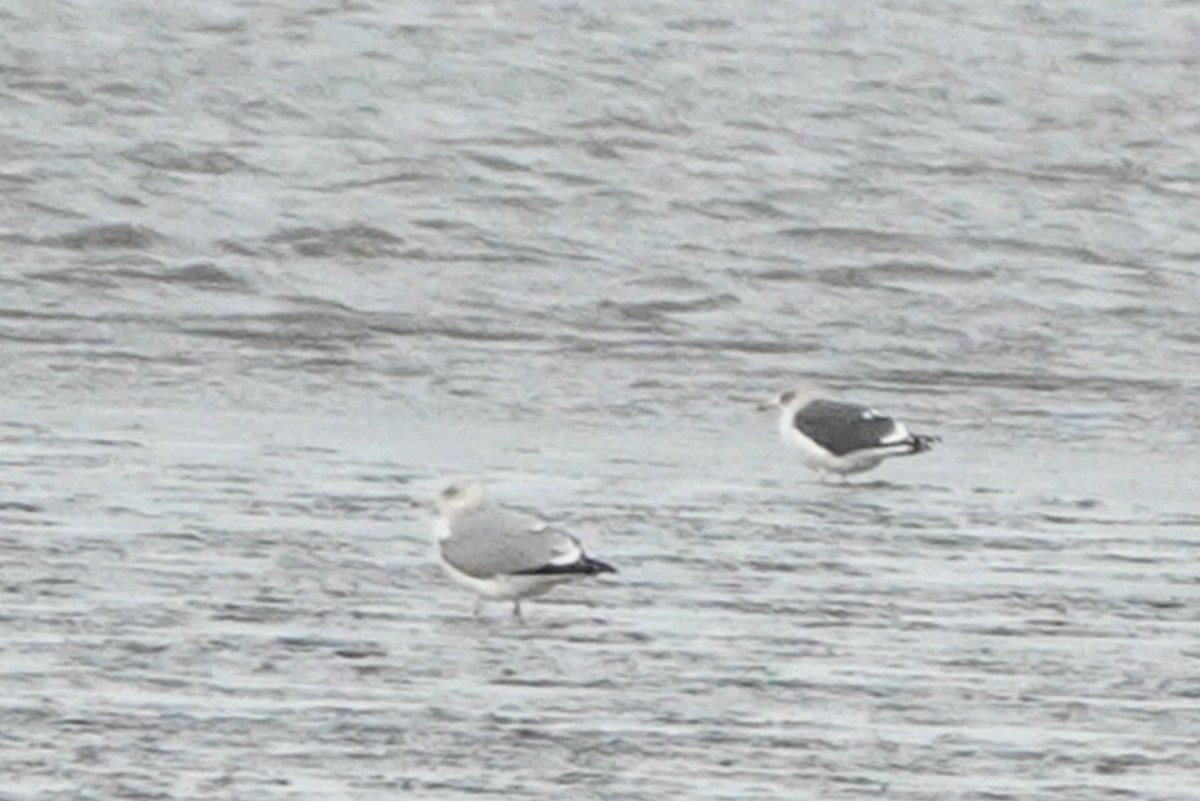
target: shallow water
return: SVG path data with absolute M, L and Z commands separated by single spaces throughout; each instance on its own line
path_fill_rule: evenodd
M 0 799 L 603 798 L 1200 799 L 1200 504 L 1195 500 L 1200 292 L 1200 103 L 1193 89 L 1200 17 L 1188 3 L 1080 3 L 997 8 L 921 3 L 539 5 L 225 2 L 171 10 L 133 2 L 17 3 L 0 12 L 0 186 L 0 370 L 7 380 L 0 418 Z M 560 520 L 621 573 L 528 602 L 523 625 L 494 604 L 482 620 L 434 567 L 428 522 L 406 505 L 456 475 L 483 476 L 498 498 Z M 817 484 L 752 407 L 799 376 L 888 410 L 944 441 L 931 455 L 891 462 L 845 486 Z

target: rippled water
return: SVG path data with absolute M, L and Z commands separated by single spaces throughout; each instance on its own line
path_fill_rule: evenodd
M 16 0 L 0 11 L 0 375 L 0 799 L 189 798 L 1015 799 L 1200 798 L 1200 517 L 1199 486 L 1200 102 L 1195 91 L 1200 12 L 1185 2 L 642 4 L 216 2 L 199 6 Z M 524 625 L 494 605 L 483 620 L 434 567 L 428 524 L 406 505 L 451 475 L 481 475 L 500 499 L 539 510 L 572 529 L 622 573 L 529 603 Z M 934 454 L 890 463 L 847 486 L 816 484 L 752 405 L 800 375 L 895 413 L 945 440 Z

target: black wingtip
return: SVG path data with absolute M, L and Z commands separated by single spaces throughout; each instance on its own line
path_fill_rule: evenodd
M 557 574 L 592 575 L 603 573 L 618 573 L 614 567 L 605 562 L 585 556 L 574 563 L 564 565 L 550 564 L 532 570 L 520 571 L 518 575 L 553 575 Z
M 585 557 L 585 563 L 592 569 L 588 572 L 597 573 L 611 573 L 615 574 L 618 572 L 615 567 L 605 562 L 587 557 Z
M 932 450 L 934 444 L 941 441 L 941 437 L 930 435 L 912 435 L 912 454 L 920 453 Z

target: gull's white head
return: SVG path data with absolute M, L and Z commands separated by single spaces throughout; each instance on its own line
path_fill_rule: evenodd
M 809 402 L 814 396 L 814 390 L 808 387 L 798 387 L 783 392 L 761 403 L 757 407 L 759 411 L 780 410 L 795 410 Z
M 441 515 L 447 517 L 454 517 L 476 509 L 487 502 L 487 495 L 482 485 L 477 482 L 469 481 L 456 481 L 447 485 L 436 495 L 426 500 L 417 502 L 417 505 L 435 510 Z

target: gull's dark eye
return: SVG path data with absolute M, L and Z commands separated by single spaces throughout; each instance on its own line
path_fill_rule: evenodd
M 785 406 L 791 403 L 795 396 L 795 391 L 789 391 L 782 394 L 779 399 L 780 404 Z
M 459 490 L 458 486 L 451 486 L 446 488 L 443 492 L 443 497 L 451 498 L 458 494 Z

